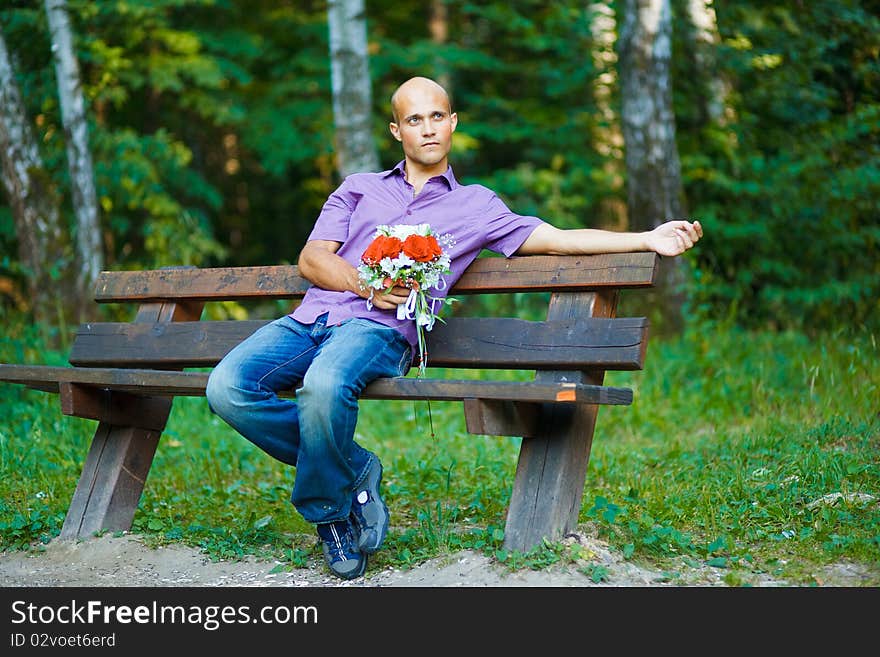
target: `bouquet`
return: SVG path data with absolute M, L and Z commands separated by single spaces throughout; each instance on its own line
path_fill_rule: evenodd
M 455 299 L 432 297 L 427 291 L 432 288 L 440 292 L 447 287 L 442 275 L 450 273 L 450 251 L 454 244 L 452 234 L 435 235 L 428 223 L 415 225 L 377 226 L 374 238 L 362 255 L 358 270 L 361 281 L 370 288 L 370 296 L 367 302 L 368 309 L 372 309 L 372 298 L 376 290 L 387 291 L 398 285 L 410 289 L 407 302 L 398 306 L 396 318 L 414 320 L 416 324 L 419 353 L 419 376 L 423 375 L 427 361 L 424 332 L 433 329 L 439 308 Z

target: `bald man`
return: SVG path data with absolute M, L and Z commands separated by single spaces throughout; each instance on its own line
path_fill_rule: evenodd
M 360 280 L 357 267 L 378 226 L 429 224 L 436 234 L 453 234 L 452 262 L 442 290 L 450 290 L 469 264 L 486 248 L 505 256 L 532 254 L 585 254 L 652 250 L 665 256 L 676 256 L 693 247 L 703 234 L 699 222 L 672 220 L 648 232 L 618 232 L 593 229 L 560 230 L 537 217 L 516 214 L 491 190 L 480 185 L 461 185 L 447 161 L 458 120 L 445 89 L 430 78 L 414 77 L 401 84 L 391 97 L 391 135 L 402 144 L 404 158 L 391 169 L 377 173 L 358 173 L 348 176 L 326 200 L 298 260 L 300 274 L 312 283 L 299 306 L 291 313 L 265 326 L 234 348 L 211 373 L 206 392 L 211 409 L 245 437 L 273 457 L 297 469 L 290 501 L 301 515 L 316 527 L 328 569 L 336 576 L 348 580 L 364 575 L 369 555 L 380 549 L 389 528 L 389 513 L 380 491 L 383 469 L 378 457 L 354 441 L 359 394 L 373 379 L 406 375 L 418 350 L 415 321 L 397 318 L 397 307 L 407 301 L 410 290 L 399 285 L 385 291 L 373 291 Z M 296 390 L 296 400 L 278 397 L 279 391 Z M 431 289 L 431 295 L 442 299 L 444 291 Z

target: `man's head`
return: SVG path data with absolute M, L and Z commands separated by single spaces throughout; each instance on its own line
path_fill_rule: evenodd
M 391 133 L 402 145 L 407 162 L 422 168 L 432 169 L 436 167 L 445 170 L 451 145 L 451 136 L 457 126 L 457 115 L 451 111 L 450 99 L 445 89 L 435 81 L 422 77 L 414 77 L 401 84 L 391 97 L 393 120 L 389 126 Z

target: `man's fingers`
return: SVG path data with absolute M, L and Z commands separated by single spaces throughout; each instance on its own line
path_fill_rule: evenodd
M 699 221 L 693 221 L 695 222 L 686 224 L 686 227 L 688 234 L 695 243 L 700 237 L 701 239 L 703 232 L 702 227 Z
M 665 239 L 673 238 L 675 245 L 670 245 L 670 252 L 664 255 L 677 255 L 692 248 L 695 244 L 702 237 L 703 233 L 702 227 L 698 220 L 693 222 L 685 220 L 676 220 L 666 223 L 662 228 L 658 230 L 658 237 Z
M 407 301 L 409 294 L 409 289 L 401 286 L 396 286 L 387 292 L 374 295 L 373 304 L 381 309 L 392 309 L 401 304 Z
M 702 234 L 702 228 L 697 220 L 696 222 L 691 223 L 686 226 L 687 233 L 691 240 L 694 242 L 698 241 Z
M 680 239 L 686 249 L 692 248 L 694 243 L 693 240 L 689 234 L 687 228 L 683 227 L 681 228 L 676 228 L 675 231 L 676 236 Z
M 399 298 L 390 298 L 386 296 L 374 296 L 373 305 L 378 308 L 384 310 L 394 310 L 399 304 L 405 303 L 406 299 L 399 300 Z
M 399 287 L 395 287 L 388 292 L 383 295 L 387 300 L 399 303 L 405 302 L 409 295 L 409 291 L 407 288 Z

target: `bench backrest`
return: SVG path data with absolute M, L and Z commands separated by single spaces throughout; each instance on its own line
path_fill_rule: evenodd
M 527 292 L 551 292 L 551 304 L 575 299 L 573 312 L 549 312 L 547 320 L 537 322 L 508 317 L 449 317 L 427 334 L 429 366 L 490 369 L 561 370 L 640 370 L 644 363 L 648 326 L 646 318 L 614 318 L 617 289 L 652 286 L 658 261 L 654 252 L 581 256 L 478 257 L 450 292 L 451 296 Z M 188 308 L 180 322 L 174 312 L 141 312 L 134 322 L 94 322 L 79 327 L 70 355 L 71 364 L 79 366 L 129 367 L 171 369 L 214 366 L 231 348 L 269 320 L 198 320 L 205 302 L 302 298 L 309 286 L 293 265 L 225 268 L 174 268 L 146 271 L 108 271 L 100 274 L 94 298 L 100 303 L 138 303 L 142 310 L 159 305 Z M 605 296 L 604 311 L 594 313 L 590 307 L 592 292 Z

